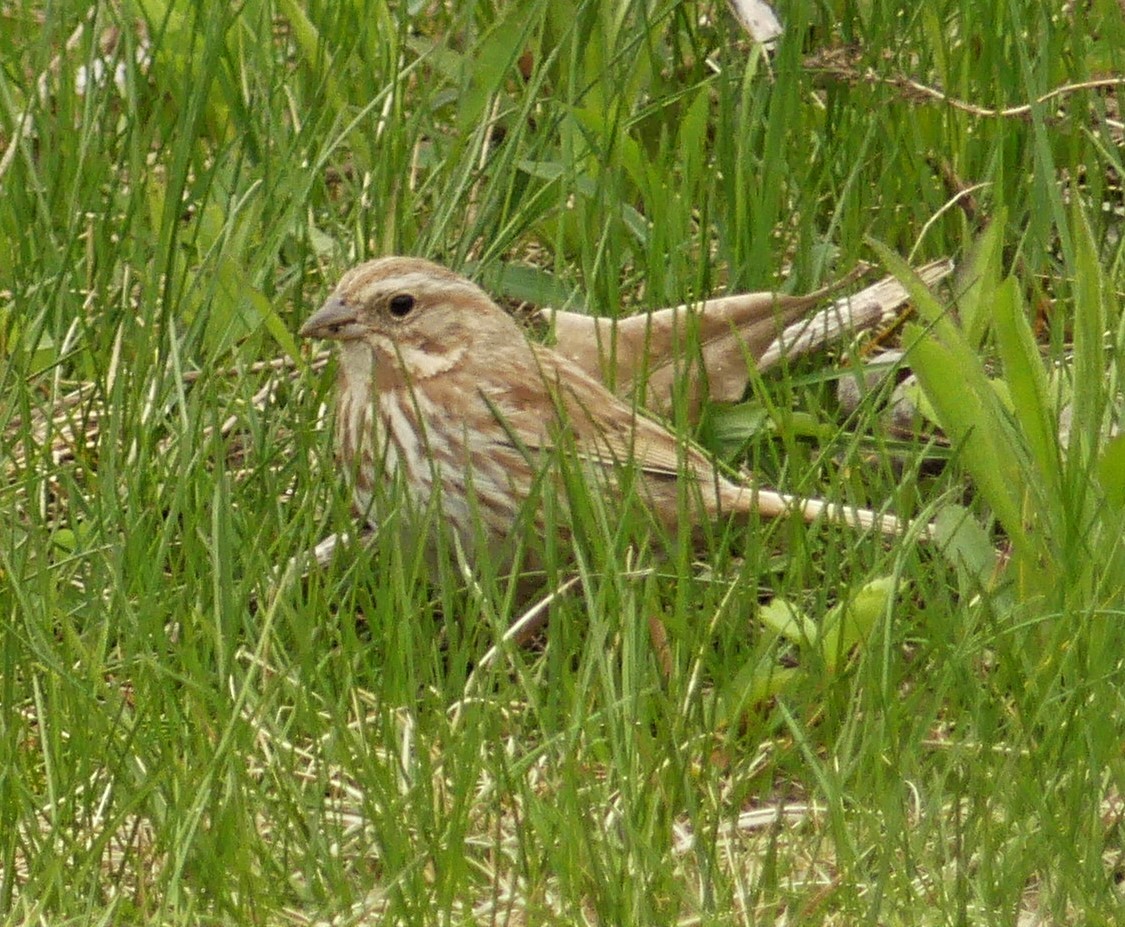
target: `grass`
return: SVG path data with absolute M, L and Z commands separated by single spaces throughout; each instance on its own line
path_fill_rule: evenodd
M 469 4 L 122 2 L 12 3 L 0 4 L 0 801 L 0 915 L 5 923 L 1012 924 L 1116 923 L 1122 867 L 1123 440 L 1118 436 L 1125 250 L 1121 233 L 1121 86 L 1052 90 L 1125 73 L 1125 23 L 1119 3 L 1096 0 L 1071 14 L 1040 4 L 796 2 L 779 11 L 788 28 L 771 58 L 749 44 L 723 3 L 516 1 Z M 901 334 L 925 391 L 918 435 L 891 438 L 875 393 L 846 415 L 834 397 L 839 370 L 863 349 L 802 361 L 752 383 L 745 403 L 711 410 L 701 435 L 715 452 L 782 488 L 939 519 L 942 549 L 784 523 L 719 534 L 701 551 L 663 561 L 634 553 L 610 532 L 592 534 L 577 593 L 557 603 L 545 647 L 483 659 L 515 611 L 488 577 L 424 585 L 416 556 L 389 531 L 303 579 L 284 565 L 353 520 L 320 412 L 332 382 L 292 335 L 344 269 L 365 256 L 395 252 L 422 254 L 471 271 L 500 298 L 615 313 L 745 289 L 810 290 L 866 259 L 957 257 L 965 265 L 956 322 L 948 295 L 917 294 L 918 320 Z M 651 617 L 668 629 L 667 655 L 649 639 Z

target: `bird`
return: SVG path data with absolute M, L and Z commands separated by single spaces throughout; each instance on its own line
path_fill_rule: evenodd
M 378 529 L 382 504 L 400 490 L 412 532 L 422 531 L 431 558 L 440 556 L 439 534 L 449 531 L 470 568 L 483 557 L 511 559 L 516 525 L 533 532 L 559 531 L 567 541 L 573 529 L 568 483 L 576 472 L 603 498 L 615 503 L 632 491 L 657 530 L 672 538 L 686 536 L 697 525 L 731 516 L 777 517 L 794 513 L 809 522 L 818 518 L 899 535 L 904 527 L 896 517 L 778 493 L 723 471 L 697 444 L 611 391 L 593 375 L 560 352 L 529 339 L 523 328 L 478 285 L 446 267 L 418 257 L 388 256 L 364 262 L 345 273 L 327 300 L 299 329 L 300 337 L 336 341 L 338 362 L 335 396 L 335 450 L 342 470 L 349 479 L 355 507 L 365 522 Z

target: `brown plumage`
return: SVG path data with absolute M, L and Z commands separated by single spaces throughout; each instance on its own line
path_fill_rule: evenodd
M 728 513 L 756 512 L 767 517 L 794 511 L 809 519 L 820 516 L 895 533 L 900 529 L 895 519 L 789 497 L 734 482 L 720 474 L 701 449 L 630 407 L 566 356 L 527 340 L 519 326 L 476 285 L 445 268 L 418 258 L 388 257 L 367 262 L 346 273 L 324 306 L 303 325 L 300 335 L 339 341 L 336 429 L 337 453 L 353 478 L 356 505 L 373 521 L 379 514 L 371 506 L 395 480 L 400 480 L 412 510 L 436 507 L 437 522 L 450 526 L 471 562 L 481 555 L 480 544 L 503 556 L 529 496 L 538 500 L 528 523 L 544 530 L 542 494 L 557 493 L 560 517 L 550 521 L 565 532 L 567 507 L 560 471 L 574 461 L 587 477 L 610 494 L 618 493 L 625 472 L 660 528 L 674 535 L 685 517 L 693 524 Z

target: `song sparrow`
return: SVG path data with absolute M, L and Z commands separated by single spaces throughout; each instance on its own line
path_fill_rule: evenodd
M 569 510 L 561 474 L 581 470 L 603 493 L 622 493 L 623 481 L 633 485 L 657 524 L 673 537 L 685 517 L 692 524 L 724 514 L 757 512 L 767 518 L 795 511 L 808 520 L 820 516 L 896 534 L 901 527 L 895 518 L 791 497 L 735 482 L 720 474 L 702 450 L 631 407 L 567 357 L 527 339 L 518 323 L 469 280 L 428 260 L 388 256 L 362 264 L 346 273 L 329 299 L 300 329 L 301 336 L 339 341 L 339 366 L 335 418 L 337 454 L 354 479 L 354 501 L 373 523 L 372 500 L 398 479 L 413 510 L 436 509 L 437 523 L 450 527 L 471 563 L 484 552 L 507 556 L 513 531 L 530 499 L 534 499 L 529 524 L 541 531 L 546 527 L 546 493 L 559 497 L 550 523 L 565 531 Z

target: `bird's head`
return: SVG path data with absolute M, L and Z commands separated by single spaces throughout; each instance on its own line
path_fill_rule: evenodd
M 439 354 L 515 324 L 480 288 L 462 276 L 427 260 L 409 257 L 385 257 L 366 262 L 347 272 L 322 307 L 305 322 L 298 333 L 303 337 L 331 339 L 342 342 L 365 340 L 376 349 L 400 350 L 404 347 Z

